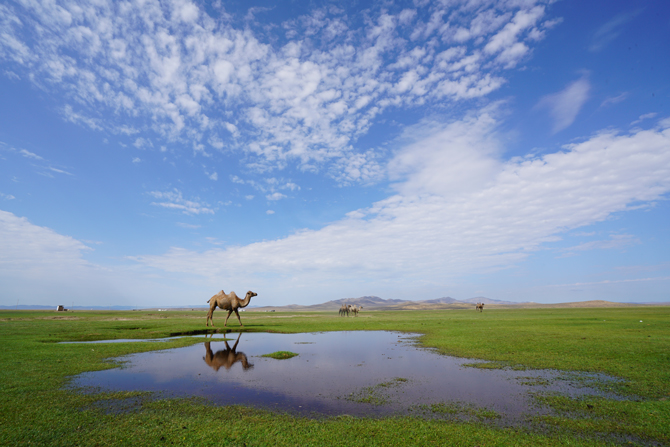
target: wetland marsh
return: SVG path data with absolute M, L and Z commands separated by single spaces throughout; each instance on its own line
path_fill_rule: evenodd
M 404 334 L 387 331 L 336 331 L 332 332 L 285 334 L 271 333 L 240 333 L 214 334 L 191 346 L 133 354 L 113 359 L 120 364 L 117 368 L 80 374 L 69 383 L 74 388 L 107 391 L 148 391 L 174 397 L 200 397 L 219 405 L 243 405 L 309 417 L 349 415 L 360 417 L 375 417 L 412 414 L 422 418 L 454 414 L 438 410 L 445 407 L 466 408 L 479 415 L 484 414 L 504 425 L 520 425 L 533 416 L 551 414 L 550 408 L 537 402 L 535 393 L 570 397 L 599 396 L 620 399 L 616 394 L 603 392 L 602 388 L 617 380 L 603 375 L 570 374 L 553 370 L 525 370 L 477 368 L 478 363 L 470 359 L 442 355 L 417 343 L 418 334 Z M 276 361 L 269 353 L 287 349 L 298 351 L 290 361 Z M 600 386 L 595 388 L 584 385 L 587 380 Z M 469 419 L 469 412 L 461 411 L 460 417 Z

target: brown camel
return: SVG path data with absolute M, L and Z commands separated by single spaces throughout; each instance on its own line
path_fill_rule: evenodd
M 213 322 L 213 312 L 217 306 L 222 309 L 228 311 L 228 314 L 223 325 L 227 326 L 227 320 L 234 311 L 241 326 L 243 326 L 239 315 L 238 308 L 247 306 L 250 302 L 251 297 L 257 296 L 257 294 L 251 291 L 247 292 L 243 301 L 233 292 L 227 294 L 222 290 L 207 301 L 210 303 L 210 309 L 207 314 L 206 326 L 209 326 L 210 319 L 212 323 L 212 327 L 214 327 Z
M 347 305 L 343 304 L 339 310 L 339 314 L 340 316 L 344 316 L 346 313 L 347 317 L 349 313 L 349 309 Z
M 479 312 L 483 312 L 484 303 L 477 303 L 476 306 L 476 310 L 481 311 Z
M 246 370 L 254 367 L 249 363 L 246 355 L 242 352 L 235 352 L 240 339 L 241 333 L 240 333 L 232 349 L 229 346 L 226 340 L 224 338 L 224 342 L 226 346 L 226 350 L 220 350 L 215 353 L 214 354 L 210 346 L 210 342 L 205 342 L 206 354 L 203 358 L 208 365 L 217 371 L 223 366 L 228 370 L 237 362 L 241 362 L 243 369 Z

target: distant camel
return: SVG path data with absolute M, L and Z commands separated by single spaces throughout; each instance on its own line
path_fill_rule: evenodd
M 242 300 L 233 292 L 227 294 L 222 290 L 207 301 L 210 303 L 210 309 L 207 314 L 206 326 L 209 326 L 210 319 L 212 323 L 212 327 L 214 327 L 213 322 L 213 312 L 217 306 L 222 309 L 229 311 L 223 326 L 227 326 L 227 320 L 234 311 L 239 321 L 240 326 L 243 326 L 239 315 L 238 308 L 247 306 L 250 302 L 251 297 L 257 296 L 257 294 L 251 291 L 247 292 L 244 300 Z
M 232 349 L 229 346 L 226 340 L 224 338 L 224 342 L 226 346 L 226 350 L 220 350 L 215 353 L 214 354 L 210 346 L 210 342 L 205 342 L 206 356 L 202 358 L 212 368 L 217 371 L 223 366 L 228 370 L 237 362 L 241 362 L 243 369 L 246 370 L 253 368 L 253 364 L 249 363 L 246 355 L 242 352 L 235 352 L 240 339 L 241 333 L 240 333 Z
M 362 306 L 358 307 L 355 305 L 351 306 L 350 307 L 350 311 L 353 312 L 354 316 L 357 316 L 359 311 L 364 307 Z
M 349 313 L 349 309 L 347 305 L 343 304 L 339 310 L 339 314 L 340 316 L 344 316 L 346 313 L 347 317 Z
M 483 312 L 484 303 L 477 303 L 476 306 L 476 310 L 480 310 L 478 311 Z

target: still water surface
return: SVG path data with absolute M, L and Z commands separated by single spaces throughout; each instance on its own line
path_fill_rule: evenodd
M 123 363 L 120 368 L 86 373 L 73 377 L 73 387 L 93 387 L 105 390 L 136 390 L 160 392 L 175 396 L 200 396 L 220 405 L 239 404 L 312 416 L 348 414 L 358 416 L 383 416 L 395 414 L 419 414 L 432 404 L 457 404 L 471 408 L 484 408 L 498 412 L 502 423 L 518 423 L 530 415 L 548 413 L 548 409 L 537 406 L 532 396 L 532 392 L 556 392 L 567 395 L 602 394 L 596 390 L 582 386 L 559 371 L 534 371 L 486 370 L 462 366 L 472 360 L 441 355 L 434 350 L 418 347 L 415 335 L 381 331 L 358 331 L 296 334 L 256 333 L 226 334 L 227 342 L 221 333 L 189 347 L 134 354 L 115 359 Z M 286 360 L 278 360 L 259 356 L 276 351 L 292 351 L 300 355 Z M 603 376 L 590 375 L 591 380 L 611 380 Z

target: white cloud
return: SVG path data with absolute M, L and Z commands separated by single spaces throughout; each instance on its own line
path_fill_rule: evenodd
M 78 268 L 86 266 L 87 262 L 83 260 L 82 253 L 91 249 L 83 243 L 71 237 L 61 235 L 48 228 L 32 224 L 25 218 L 17 217 L 12 213 L 0 210 L 0 270 L 6 274 L 10 273 L 23 275 L 29 272 L 50 271 L 59 271 L 63 273 L 72 268 Z
M 27 158 L 29 158 L 37 160 L 43 160 L 43 157 L 28 151 L 24 149 L 22 149 L 18 152 L 22 155 Z
M 498 158 L 501 152 L 501 147 L 493 132 L 497 124 L 495 118 L 496 106 L 488 108 L 477 114 L 470 115 L 461 121 L 456 121 L 446 125 L 428 121 L 406 129 L 403 138 L 408 139 L 413 135 L 429 135 L 425 138 L 406 145 L 389 164 L 388 170 L 391 179 L 397 181 L 395 187 L 404 196 L 413 196 L 425 194 L 433 194 L 445 197 L 455 197 L 476 190 L 480 190 L 491 182 L 500 168 L 501 163 Z
M 582 78 L 567 86 L 564 90 L 554 94 L 544 96 L 538 103 L 537 108 L 547 108 L 554 121 L 552 131 L 555 133 L 568 127 L 573 123 L 582 107 L 588 98 L 590 89 L 590 83 L 586 78 Z
M 52 229 L 33 224 L 26 218 L 17 216 L 10 212 L 0 210 L 0 301 L 3 305 L 16 304 L 16 300 L 20 300 L 20 304 L 46 305 L 55 307 L 59 304 L 64 304 L 68 307 L 74 302 L 75 306 L 85 304 L 99 306 L 136 305 L 142 299 L 150 305 L 178 305 L 191 302 L 193 294 L 205 297 L 212 285 L 174 283 L 170 277 L 160 277 L 153 272 L 147 273 L 143 267 L 116 265 L 112 268 L 102 267 L 84 259 L 85 255 L 93 250 L 81 241 L 58 233 Z
M 618 95 L 606 98 L 601 104 L 600 107 L 603 107 L 619 103 L 625 100 L 630 95 L 626 92 L 625 92 Z
M 197 198 L 193 200 L 187 200 L 183 198 L 182 192 L 175 188 L 171 191 L 163 192 L 155 191 L 147 193 L 157 199 L 164 200 L 160 202 L 152 202 L 152 205 L 159 206 L 164 208 L 180 210 L 185 214 L 214 214 L 214 210 L 210 208 L 208 204 L 201 202 Z
M 16 197 L 10 194 L 1 193 L 0 191 L 0 198 L 2 198 L 6 200 L 14 200 L 15 198 Z
M 141 159 L 137 157 L 135 157 L 132 159 L 132 163 L 136 164 L 141 162 Z
M 103 130 L 99 120 L 74 111 L 71 105 L 67 105 L 63 107 L 61 112 L 66 120 L 73 123 L 78 124 L 84 125 L 94 130 Z
M 529 47 L 519 40 L 519 35 L 523 32 L 533 27 L 541 18 L 545 12 L 544 6 L 536 6 L 527 10 L 521 10 L 516 13 L 511 21 L 504 26 L 500 31 L 491 38 L 484 48 L 484 52 L 490 54 L 498 54 L 496 61 L 507 68 L 513 68 L 529 51 Z M 539 40 L 542 36 L 536 31 L 531 36 L 531 40 Z
M 428 104 L 440 108 L 447 104 L 484 96 L 504 85 L 503 73 L 528 55 L 539 35 L 529 36 L 530 30 L 550 27 L 552 20 L 541 23 L 547 11 L 537 2 L 484 3 L 475 10 L 467 0 L 454 1 L 449 5 L 429 2 L 410 10 L 392 5 L 384 10 L 371 9 L 363 27 L 344 9 L 324 8 L 277 27 L 257 27 L 255 32 L 225 13 L 220 19 L 209 16 L 196 2 L 184 1 L 165 3 L 149 0 L 141 3 L 98 2 L 90 4 L 26 3 L 2 7 L 3 37 L 0 41 L 0 59 L 11 62 L 14 70 L 42 87 L 60 91 L 76 102 L 77 112 L 68 104 L 62 111 L 67 120 L 93 128 L 133 136 L 140 129 L 150 129 L 163 139 L 189 142 L 198 155 L 208 156 L 202 145 L 205 141 L 218 150 L 228 149 L 246 152 L 249 167 L 262 171 L 281 169 L 293 163 L 310 172 L 324 169 L 343 183 L 372 181 L 384 167 L 378 159 L 350 144 L 368 130 L 376 116 L 389 108 Z M 148 136 L 138 136 L 134 146 L 144 149 L 153 145 Z M 281 46 L 264 42 L 278 42 L 276 32 L 292 36 Z M 338 168 L 353 159 L 357 162 L 342 174 Z M 314 44 L 301 40 L 307 34 Z M 435 57 L 449 53 L 449 59 Z
M 281 193 L 277 192 L 274 193 L 266 195 L 267 200 L 274 201 L 280 200 L 286 198 L 287 196 Z
M 116 129 L 122 134 L 128 135 L 132 135 L 140 132 L 136 129 L 130 126 L 124 125 L 121 126 Z
M 453 277 L 511 266 L 563 233 L 607 219 L 613 213 L 628 210 L 638 203 L 655 200 L 670 191 L 670 125 L 623 134 L 611 130 L 599 133 L 580 143 L 565 146 L 562 151 L 535 158 L 524 158 L 500 161 L 494 120 L 489 110 L 440 127 L 435 123 L 423 127 L 433 131 L 423 139 L 405 145 L 390 165 L 393 172 L 402 173 L 402 181 L 395 186 L 399 193 L 318 230 L 303 230 L 284 238 L 236 247 L 199 252 L 175 247 L 161 256 L 141 256 L 134 258 L 140 263 L 171 272 L 183 272 L 221 280 L 234 277 L 288 291 L 291 284 L 327 287 L 345 282 L 360 288 L 361 284 L 374 283 L 376 288 L 398 289 L 410 284 L 443 284 Z M 631 243 L 631 239 L 613 239 L 611 244 Z M 460 156 L 468 148 L 476 154 Z M 479 181 L 468 182 L 470 176 Z
M 153 147 L 153 145 L 151 141 L 145 138 L 141 137 L 138 137 L 132 145 L 139 149 L 144 149 Z
M 657 113 L 648 113 L 642 115 L 636 120 L 631 123 L 631 125 L 635 125 L 645 120 L 653 118 L 657 116 Z
M 64 170 L 53 167 L 49 166 L 51 167 L 48 167 L 48 170 L 61 174 L 63 174 L 73 176 L 73 174 Z

